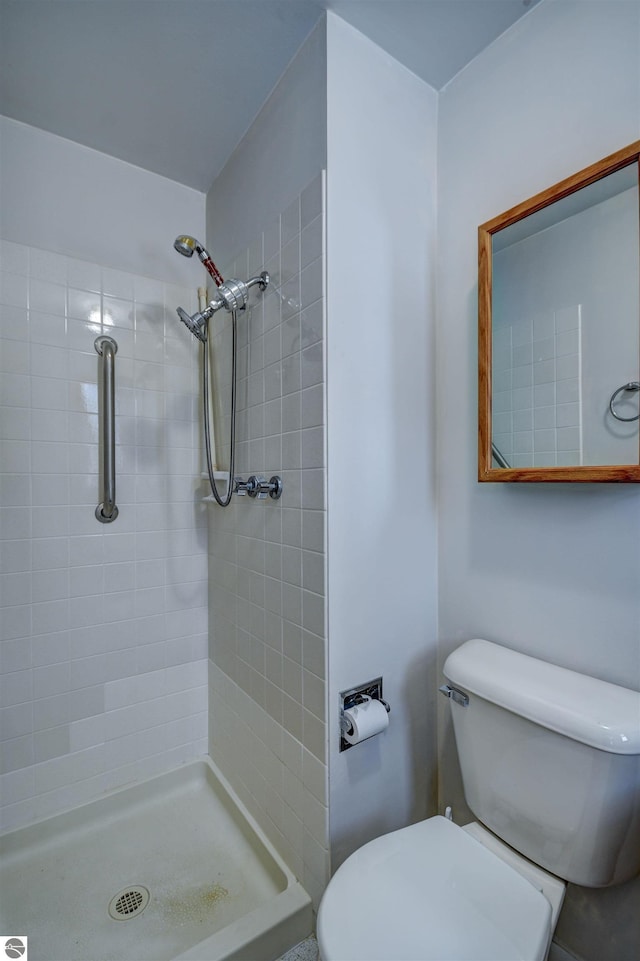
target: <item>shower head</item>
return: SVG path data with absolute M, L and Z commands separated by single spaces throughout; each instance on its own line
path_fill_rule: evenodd
M 200 260 L 218 287 L 224 282 L 221 274 L 207 251 L 202 244 L 190 235 L 179 235 L 175 240 L 173 245 L 175 250 L 182 255 L 186 257 L 191 257 L 195 251 Z
M 203 249 L 194 238 L 187 235 L 179 235 L 174 242 L 174 249 L 179 253 L 186 257 L 191 257 L 196 249 L 199 247 Z
M 188 328 L 194 336 L 205 344 L 207 329 L 206 324 L 208 316 L 199 312 L 190 315 L 182 308 L 178 306 L 177 313 L 180 319 Z
M 214 313 L 223 308 L 230 312 L 246 309 L 250 289 L 257 285 L 262 292 L 266 289 L 270 281 L 269 273 L 264 270 L 261 274 L 245 282 L 237 280 L 230 280 L 221 284 L 215 297 L 204 310 L 196 312 L 190 316 L 181 306 L 176 309 L 180 319 L 199 340 L 204 343 L 207 336 L 207 323 Z

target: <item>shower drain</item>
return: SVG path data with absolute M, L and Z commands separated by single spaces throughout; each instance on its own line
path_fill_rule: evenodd
M 147 906 L 150 900 L 150 893 L 146 887 L 139 885 L 125 888 L 116 894 L 111 900 L 108 907 L 109 915 L 116 920 L 126 920 L 140 914 Z

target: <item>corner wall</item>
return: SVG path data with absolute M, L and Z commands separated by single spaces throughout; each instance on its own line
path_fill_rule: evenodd
M 213 504 L 208 508 L 210 540 L 210 753 L 312 897 L 316 907 L 329 877 L 327 818 L 325 554 L 326 499 L 325 418 L 325 284 L 326 35 L 323 21 L 305 42 L 207 197 L 208 245 L 224 271 L 243 278 L 267 268 L 272 284 L 262 296 L 252 292 L 253 309 L 238 318 L 239 347 L 236 475 L 281 475 L 285 489 L 279 501 L 235 497 L 227 510 Z M 222 370 L 230 371 L 228 322 L 215 341 Z
M 343 20 L 328 14 L 327 278 L 328 572 L 330 826 L 332 870 L 365 841 L 433 813 L 435 803 L 436 575 L 435 432 L 435 329 L 436 145 L 437 93 Z M 384 733 L 339 754 L 339 691 L 383 674 L 383 694 L 391 706 L 390 725 Z
M 439 172 L 438 484 L 440 505 L 439 598 L 440 668 L 449 651 L 468 638 L 479 635 L 552 662 L 626 686 L 640 688 L 640 490 L 635 485 L 481 485 L 476 482 L 477 418 L 477 225 L 640 136 L 640 5 L 622 2 L 540 3 L 479 56 L 443 90 L 440 97 Z M 640 914 L 636 911 L 640 880 L 614 889 L 594 892 L 569 886 L 556 937 L 585 961 L 628 961 L 640 940 Z M 448 714 L 444 704 L 440 706 L 441 804 L 453 804 L 456 821 L 466 817 Z

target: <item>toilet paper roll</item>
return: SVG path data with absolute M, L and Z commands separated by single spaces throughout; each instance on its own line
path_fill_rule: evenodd
M 385 706 L 380 700 L 370 699 L 364 702 L 344 711 L 345 727 L 344 738 L 350 744 L 356 744 L 372 736 L 380 733 L 388 727 L 389 717 Z

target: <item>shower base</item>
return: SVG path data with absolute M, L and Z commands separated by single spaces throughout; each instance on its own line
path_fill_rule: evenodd
M 29 961 L 266 961 L 272 961 L 311 932 L 313 924 L 310 899 L 209 759 L 203 759 L 0 838 L 0 930 L 8 936 L 27 936 Z

